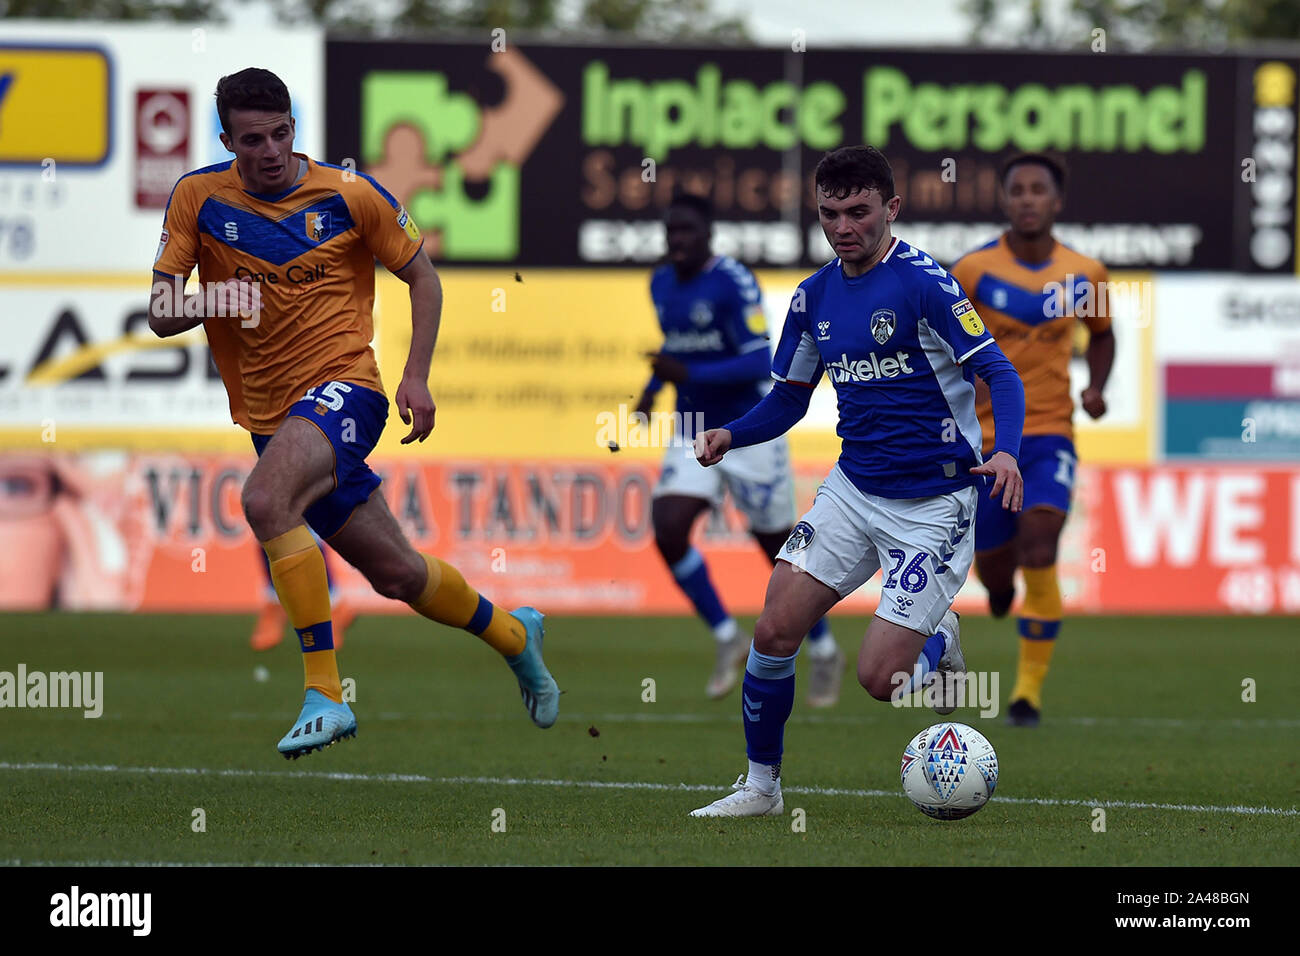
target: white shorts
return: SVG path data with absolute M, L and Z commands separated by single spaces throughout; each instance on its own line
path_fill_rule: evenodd
M 811 508 L 797 523 L 778 557 L 805 571 L 846 598 L 882 568 L 886 574 L 876 615 L 922 634 L 933 634 L 969 573 L 974 554 L 973 522 L 978 494 L 974 486 L 937 496 L 911 499 L 896 499 L 864 494 L 844 475 L 837 463 L 819 489 Z
M 725 490 L 730 492 L 736 508 L 748 517 L 751 531 L 761 533 L 784 532 L 792 526 L 795 514 L 794 492 L 787 438 L 782 437 L 763 444 L 729 450 L 720 462 L 707 468 L 698 463 L 690 443 L 670 447 L 665 454 L 660 478 L 653 491 L 652 498 L 679 495 L 707 500 L 716 508 L 721 507 Z

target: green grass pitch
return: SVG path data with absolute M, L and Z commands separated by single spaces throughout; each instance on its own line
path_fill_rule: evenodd
M 274 750 L 301 704 L 301 663 L 293 642 L 259 655 L 246 648 L 250 617 L 10 614 L 0 616 L 0 671 L 103 671 L 104 714 L 97 720 L 69 710 L 0 709 L 0 863 L 278 863 L 704 865 L 1291 865 L 1300 830 L 1296 740 L 1300 676 L 1294 666 L 1295 621 L 1283 618 L 1080 618 L 1067 621 L 1048 681 L 1044 723 L 1036 730 L 1013 729 L 966 708 L 952 716 L 985 732 L 998 751 L 1002 774 L 992 803 L 968 820 L 946 824 L 923 817 L 902 795 L 898 775 L 900 753 L 911 735 L 940 719 L 930 711 L 875 703 L 847 675 L 838 707 L 812 712 L 803 704 L 804 673 L 786 736 L 785 818 L 690 820 L 688 811 L 722 795 L 746 767 L 738 695 L 713 703 L 702 692 L 712 660 L 712 640 L 696 619 L 547 618 L 546 657 L 564 692 L 558 725 L 542 732 L 529 723 L 510 672 L 496 655 L 470 636 L 411 617 L 364 616 L 349 631 L 340 671 L 355 682 L 358 737 L 290 764 Z M 1001 673 L 1000 709 L 1013 680 L 1016 647 L 1011 624 L 968 615 L 962 637 L 971 669 Z M 866 619 L 835 617 L 836 638 L 854 656 Z M 1244 679 L 1254 679 L 1256 702 L 1242 701 Z M 1105 808 L 1105 832 L 1095 830 L 1097 806 Z M 270 670 L 269 680 L 253 679 L 258 664 Z

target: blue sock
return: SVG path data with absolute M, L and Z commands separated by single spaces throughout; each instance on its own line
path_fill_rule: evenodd
M 797 654 L 782 658 L 766 655 L 751 647 L 742 687 L 742 709 L 748 756 L 750 762 L 777 767 L 773 777 L 779 777 L 779 767 L 782 759 L 784 726 L 791 713 L 795 692 L 795 660 Z
M 681 589 L 691 601 L 699 614 L 711 628 L 715 629 L 730 618 L 725 610 L 711 582 L 702 554 L 692 546 L 681 560 L 669 567 L 673 576 Z
M 926 641 L 914 667 L 912 679 L 898 694 L 905 695 L 910 693 L 920 686 L 925 675 L 936 668 L 945 648 L 945 638 L 942 632 L 937 632 Z

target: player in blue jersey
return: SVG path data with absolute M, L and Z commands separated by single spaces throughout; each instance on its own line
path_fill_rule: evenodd
M 665 339 L 660 352 L 650 354 L 653 372 L 636 409 L 646 415 L 665 381 L 676 386 L 676 432 L 653 495 L 652 518 L 657 546 L 675 580 L 716 637 L 716 663 L 706 688 L 709 696 L 720 700 L 734 687 L 747 660 L 752 642 L 726 610 L 711 582 L 703 555 L 689 543 L 692 527 L 703 512 L 722 503 L 725 488 L 749 521 L 751 534 L 772 562 L 790 533 L 795 511 L 788 445 L 783 437 L 736 452 L 716 469 L 706 469 L 694 458 L 693 439 L 698 433 L 739 417 L 751 409 L 770 386 L 770 359 L 766 322 L 757 281 L 749 270 L 731 257 L 710 254 L 712 206 L 707 198 L 682 192 L 673 197 L 665 217 L 668 262 L 652 273 L 651 294 Z M 845 660 L 824 619 L 818 617 L 809 632 L 809 653 L 813 662 L 807 702 L 814 707 L 832 706 L 838 699 Z
M 890 234 L 901 203 L 887 159 L 872 147 L 843 147 L 825 155 L 814 179 L 821 225 L 838 258 L 801 283 L 792 301 L 773 364 L 774 387 L 751 411 L 724 427 L 707 431 L 696 439 L 700 463 L 713 467 L 730 451 L 782 435 L 806 413 L 814 386 L 828 372 L 837 393 L 842 454 L 785 544 L 771 577 L 744 678 L 742 700 L 749 769 L 727 796 L 691 814 L 704 817 L 778 815 L 784 812 L 780 781 L 784 727 L 792 708 L 796 651 L 811 623 L 883 569 L 882 597 L 858 653 L 857 678 L 874 699 L 889 700 L 935 682 L 929 693 L 941 715 L 956 709 L 956 684 L 965 667 L 952 600 L 972 567 L 977 486 L 988 475 L 1004 509 L 1020 510 L 1023 484 L 1016 462 L 1024 416 L 1024 387 L 957 282 L 925 254 Z M 996 429 L 995 451 L 984 461 L 972 374 L 979 374 L 991 391 Z

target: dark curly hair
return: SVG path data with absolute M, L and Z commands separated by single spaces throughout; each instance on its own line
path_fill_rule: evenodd
M 268 70 L 257 68 L 250 68 L 222 77 L 217 84 L 215 95 L 220 122 L 224 132 L 230 136 L 229 114 L 232 109 L 256 110 L 283 113 L 291 113 L 291 102 L 288 89 L 280 78 Z
M 887 201 L 896 195 L 892 170 L 888 161 L 878 149 L 870 146 L 852 146 L 839 148 L 826 153 L 818 164 L 815 173 L 815 184 L 831 197 L 841 199 L 860 189 L 864 190 L 877 189 L 883 201 Z

